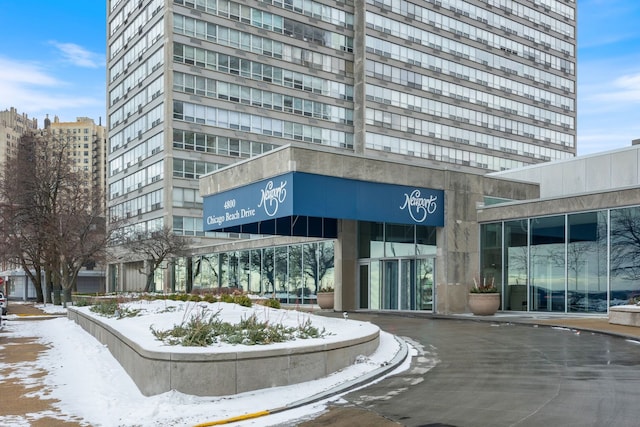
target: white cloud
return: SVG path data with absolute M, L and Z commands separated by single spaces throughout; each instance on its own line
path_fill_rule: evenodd
M 639 56 L 634 53 L 623 55 L 615 55 L 605 58 L 594 59 L 581 63 L 579 71 L 578 108 L 578 136 L 577 140 L 578 154 L 586 154 L 619 148 L 628 147 L 633 139 L 640 138 L 640 111 L 637 106 L 640 102 L 640 77 Z
M 577 140 L 578 154 L 580 155 L 616 149 L 630 146 L 632 140 L 640 138 L 640 126 L 636 125 L 637 120 L 634 116 L 633 112 L 620 112 L 617 114 L 602 115 L 594 114 L 590 115 L 588 120 L 584 118 L 579 124 L 580 128 Z
M 58 49 L 60 50 L 66 62 L 68 62 L 76 66 L 87 68 L 98 68 L 102 66 L 105 61 L 101 55 L 91 52 L 76 44 L 72 43 L 61 43 L 54 41 L 49 42 Z
M 584 101 L 602 103 L 600 102 L 608 103 L 616 109 L 625 109 L 632 108 L 632 104 L 640 103 L 640 73 L 635 74 L 618 76 L 612 81 L 608 82 L 604 82 L 600 85 L 587 86 L 585 93 L 578 94 L 586 96 Z
M 54 77 L 47 74 L 37 64 L 26 62 L 13 61 L 13 60 L 0 57 L 0 85 L 12 86 L 16 84 L 26 84 L 44 86 L 50 86 L 60 84 Z
M 60 115 L 63 111 L 76 109 L 80 110 L 99 107 L 103 107 L 104 103 L 101 93 L 94 97 L 77 94 L 78 90 L 71 83 L 62 81 L 50 73 L 40 64 L 32 62 L 24 62 L 0 57 L 0 99 L 6 105 L 0 105 L 2 109 L 13 107 L 17 108 L 20 113 L 26 113 L 30 116 L 47 113 Z

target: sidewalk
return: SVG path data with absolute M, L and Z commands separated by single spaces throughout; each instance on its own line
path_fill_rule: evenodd
M 48 373 L 34 368 L 32 364 L 48 347 L 37 342 L 35 338 L 10 338 L 0 335 L 0 362 L 7 365 L 0 380 L 0 396 L 2 396 L 2 403 L 0 407 L 0 418 L 7 423 L 16 422 L 11 425 L 22 425 L 19 420 L 25 420 L 33 427 L 78 427 L 85 425 L 71 420 L 64 422 L 54 416 L 61 413 L 54 405 L 55 400 L 39 397 L 36 393 L 45 391 L 46 387 L 42 380 Z M 12 320 L 41 321 L 54 317 L 35 307 L 33 303 L 19 301 L 9 301 L 7 315 L 3 316 L 2 323 L 11 322 Z M 19 378 L 18 370 L 32 370 L 30 382 L 25 382 Z
M 442 318 L 452 318 L 464 320 L 481 321 L 489 321 L 505 323 L 534 324 L 546 326 L 562 327 L 584 331 L 601 333 L 636 340 L 640 340 L 640 327 L 628 326 L 609 323 L 608 316 L 603 315 L 564 313 L 512 312 L 514 313 L 500 312 L 492 316 L 475 316 L 471 314 L 437 315 L 433 317 Z
M 630 339 L 635 339 L 640 340 L 640 328 L 632 326 L 612 324 L 608 322 L 608 318 L 594 317 L 583 317 L 581 318 L 569 318 L 547 319 L 541 319 L 534 321 L 522 323 L 534 323 L 576 329 L 584 331 L 588 331 L 601 333 L 618 336 Z

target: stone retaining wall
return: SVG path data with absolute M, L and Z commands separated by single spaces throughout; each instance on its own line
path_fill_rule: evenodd
M 176 390 L 186 394 L 202 396 L 216 396 L 231 395 L 253 390 L 294 384 L 321 378 L 353 364 L 359 355 L 371 355 L 379 346 L 379 330 L 354 339 L 311 346 L 274 349 L 257 348 L 253 351 L 197 353 L 150 351 L 124 336 L 119 331 L 72 307 L 68 307 L 68 317 L 106 346 L 130 376 L 144 395 L 148 396 Z
M 609 323 L 623 325 L 640 327 L 640 306 L 625 305 L 623 306 L 614 306 L 609 308 Z

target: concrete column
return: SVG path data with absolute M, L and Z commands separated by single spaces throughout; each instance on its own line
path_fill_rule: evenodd
M 445 178 L 445 198 L 446 210 L 445 227 L 438 230 L 437 238 L 438 246 L 436 273 L 437 313 L 459 313 L 467 311 L 467 304 L 468 292 L 473 282 L 473 277 L 479 275 L 479 232 L 476 217 L 476 203 L 483 200 L 482 178 L 478 176 L 447 171 Z
M 334 309 L 339 311 L 346 310 L 353 310 L 357 308 L 356 300 L 357 296 L 357 222 L 350 220 L 338 220 L 338 238 L 335 244 L 334 251 L 335 279 L 336 286 L 334 298 Z
M 366 128 L 365 124 L 366 100 L 366 44 L 365 40 L 366 30 L 366 4 L 365 0 L 354 0 L 354 62 L 353 66 L 354 82 L 354 152 L 357 154 L 364 154 L 365 150 L 365 144 Z

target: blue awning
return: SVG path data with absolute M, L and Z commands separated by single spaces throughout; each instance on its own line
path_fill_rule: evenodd
M 230 231 L 262 234 L 301 235 L 324 237 L 334 237 L 337 232 L 336 220 L 340 219 L 434 226 L 444 226 L 444 191 L 431 189 L 363 181 L 298 172 L 290 172 L 283 175 L 259 181 L 245 186 L 204 197 L 203 221 L 205 231 Z

